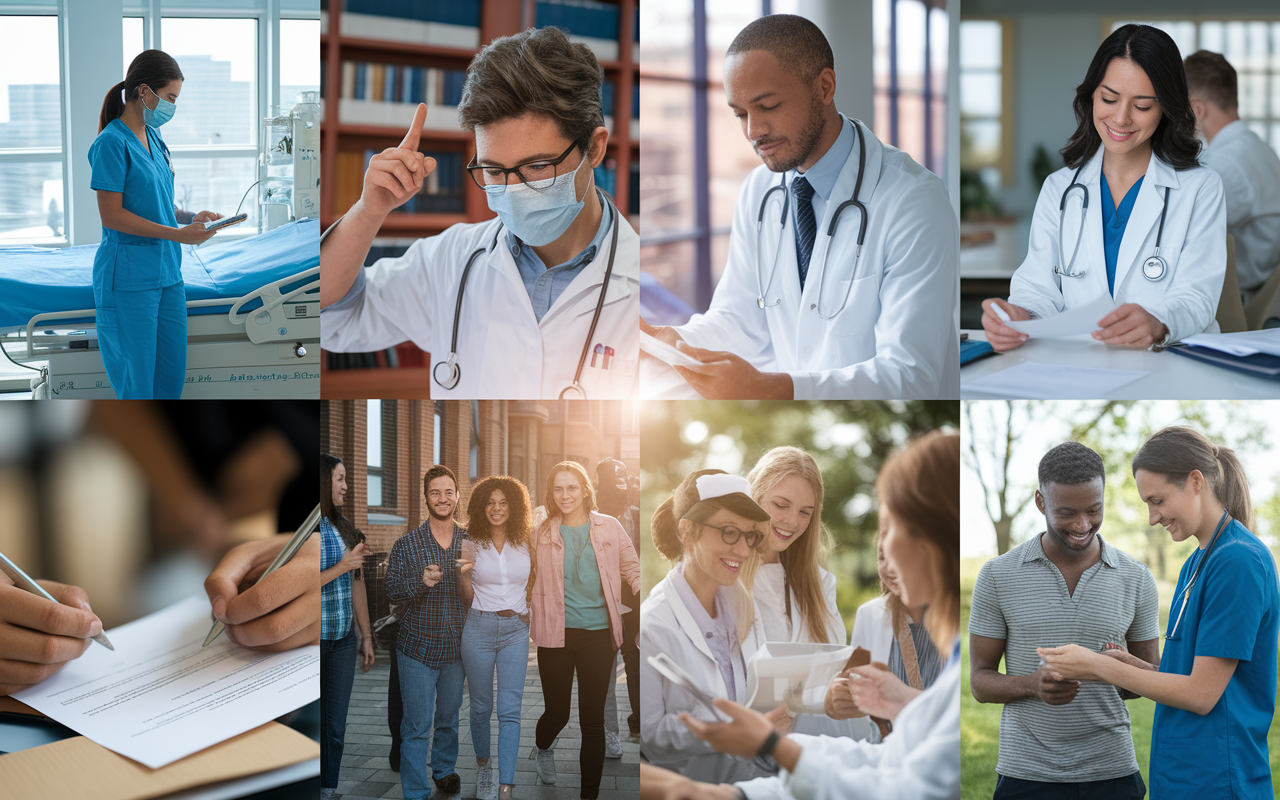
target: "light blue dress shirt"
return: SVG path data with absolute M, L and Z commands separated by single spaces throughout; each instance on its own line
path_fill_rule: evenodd
M 842 117 L 842 129 L 836 141 L 808 171 L 802 173 L 797 170 L 789 170 L 786 176 L 788 187 L 796 177 L 804 176 L 814 190 L 811 202 L 815 219 L 819 225 L 819 235 L 822 235 L 821 223 L 827 203 L 842 170 L 854 147 L 855 134 L 851 123 Z M 793 230 L 799 227 L 794 201 L 791 207 Z M 797 262 L 801 259 L 798 240 L 796 240 Z
M 525 287 L 529 294 L 535 315 L 539 322 L 562 293 L 584 268 L 593 261 L 601 248 L 606 246 L 605 238 L 611 230 L 613 212 L 610 204 L 600 197 L 603 210 L 600 226 L 589 246 L 572 259 L 562 264 L 548 268 L 530 246 L 526 245 L 512 232 L 508 232 L 507 243 Z

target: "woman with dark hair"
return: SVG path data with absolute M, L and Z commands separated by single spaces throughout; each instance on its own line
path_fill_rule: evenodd
M 614 689 L 614 660 L 624 638 L 621 616 L 621 587 L 624 580 L 636 595 L 640 590 L 639 556 L 619 521 L 597 511 L 594 489 L 584 468 L 578 462 L 566 461 L 553 466 L 548 476 L 544 503 L 548 517 L 538 528 L 534 536 L 535 576 L 531 594 L 531 639 L 537 647 L 538 669 L 545 709 L 536 726 L 535 753 L 539 781 L 551 785 L 557 781 L 552 745 L 570 717 L 574 677 L 576 671 L 582 745 L 579 757 L 582 783 L 580 797 L 589 800 L 598 797 L 605 754 L 604 710 L 606 693 Z
M 157 129 L 173 116 L 184 79 L 176 60 L 160 50 L 147 50 L 133 60 L 124 79 L 107 91 L 100 114 L 100 132 L 87 153 L 92 167 L 91 188 L 96 191 L 103 235 L 94 259 L 93 278 L 98 339 L 107 375 L 119 399 L 175 399 L 180 397 L 186 378 L 187 321 L 180 244 L 201 244 L 215 234 L 203 225 L 222 216 L 205 210 L 193 215 L 175 208 L 173 161 Z
M 1277 642 L 1280 631 L 1280 579 L 1269 547 L 1251 532 L 1255 522 L 1243 466 L 1230 449 L 1214 445 L 1202 433 L 1186 427 L 1168 427 L 1151 436 L 1131 461 L 1137 489 L 1149 510 L 1149 525 L 1162 525 L 1175 543 L 1195 538 L 1198 546 L 1182 566 L 1172 601 L 1159 669 L 1117 647 L 1097 653 L 1074 644 L 1038 650 L 1048 667 L 1060 678 L 1105 682 L 1156 701 L 1149 769 L 1152 798 L 1208 797 L 1241 799 L 1274 798 L 1267 737 L 1275 711 Z
M 529 599 L 534 577 L 528 544 L 533 516 L 528 491 L 520 481 L 508 476 L 489 476 L 472 487 L 467 509 L 467 538 L 462 545 L 458 590 L 464 606 L 470 606 L 461 639 L 461 656 L 470 694 L 470 730 L 477 763 L 476 800 L 510 800 L 513 796 L 521 726 L 520 722 L 529 651 Z M 497 676 L 498 752 L 499 783 L 496 787 L 490 760 L 490 724 L 494 707 L 494 672 Z
M 365 590 L 360 569 L 368 549 L 364 535 L 340 512 L 347 492 L 345 467 L 340 458 L 327 454 L 321 454 L 321 532 L 322 542 L 321 573 L 321 671 L 323 684 L 321 696 L 322 735 L 321 798 L 327 800 L 336 794 L 343 750 L 347 713 L 353 683 L 357 646 L 362 658 L 362 669 L 367 672 L 373 666 L 375 658 Z M 359 644 L 353 628 L 359 631 Z
M 1106 344 L 1134 349 L 1161 348 L 1192 334 L 1219 331 L 1215 317 L 1226 270 L 1226 206 L 1220 177 L 1197 161 L 1199 146 L 1180 53 L 1169 35 L 1151 26 L 1128 24 L 1119 28 L 1101 44 L 1074 99 L 1077 128 L 1061 152 L 1067 166 L 1046 178 L 1034 211 L 1027 257 L 1012 278 L 1009 300 L 986 299 L 982 321 L 988 340 L 998 352 L 1021 346 L 1029 335 L 1009 324 L 1083 308 L 1099 310 L 1093 338 Z

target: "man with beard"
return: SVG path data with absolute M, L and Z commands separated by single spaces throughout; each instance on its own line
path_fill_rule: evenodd
M 996 798 L 1058 798 L 1099 797 L 1140 800 L 1147 794 L 1136 760 L 1125 700 L 1134 697 L 1104 683 L 1054 680 L 1036 653 L 1036 646 L 1052 647 L 1072 643 L 1127 659 L 1126 653 L 1158 666 L 1158 597 L 1154 579 L 1145 565 L 1105 542 L 1099 533 L 1103 518 L 1105 468 L 1101 456 L 1082 444 L 1069 441 L 1050 450 L 1040 461 L 1035 504 L 1045 516 L 1045 531 L 984 565 L 974 585 L 969 626 L 971 689 L 977 702 L 1005 704 L 1001 717 Z M 1003 655 L 1007 671 L 997 671 Z
M 466 533 L 453 519 L 458 501 L 456 478 L 449 468 L 438 464 L 429 468 L 422 479 L 429 520 L 396 541 L 388 559 L 386 587 L 390 601 L 403 606 L 395 652 L 403 704 L 401 759 L 400 769 L 403 795 L 406 800 L 425 800 L 430 790 L 426 776 L 427 755 L 430 750 L 432 775 L 440 800 L 460 797 L 460 779 L 454 770 L 458 753 L 459 712 L 463 693 L 464 673 L 460 653 L 463 611 L 457 588 L 458 571 L 469 571 L 470 565 L 456 567 Z
M 762 17 L 741 30 L 726 52 L 724 75 L 727 103 L 764 164 L 750 173 L 739 195 L 733 219 L 729 257 L 708 311 L 681 326 L 654 328 L 641 319 L 641 329 L 704 363 L 676 370 L 701 396 L 714 399 L 948 398 L 958 393 L 958 222 L 942 181 L 902 152 L 879 141 L 869 127 L 836 111 L 836 77 L 832 49 L 818 27 L 803 17 L 779 14 Z

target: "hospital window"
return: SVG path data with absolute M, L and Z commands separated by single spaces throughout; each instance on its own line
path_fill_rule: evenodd
M 434 401 L 433 436 L 433 465 L 443 463 L 443 444 L 445 413 L 445 405 L 443 401 Z
M 965 19 L 960 22 L 960 147 L 961 169 L 967 174 L 977 176 L 990 192 L 1014 181 L 1013 150 L 1009 137 L 1009 117 L 1010 77 L 1003 68 L 1011 59 L 1011 22 L 1006 19 Z
M 382 400 L 367 400 L 366 450 L 367 482 L 367 506 L 372 507 L 383 507 Z
M 875 0 L 873 11 L 874 81 L 875 101 L 873 129 L 879 139 L 908 153 L 917 163 L 945 178 L 946 123 L 946 92 L 949 37 L 947 13 L 943 4 L 932 0 Z
M 66 193 L 63 149 L 58 21 L 56 16 L 2 16 L 0 24 L 0 244 L 66 244 L 65 224 Z
M 368 507 L 396 508 L 397 423 L 397 409 L 395 400 L 367 400 L 367 441 Z
M 1245 125 L 1280 154 L 1280 18 L 1224 21 L 1201 17 L 1192 19 L 1140 20 L 1108 20 L 1108 33 L 1125 24 L 1136 22 L 1160 28 L 1173 38 L 1184 58 L 1200 49 L 1222 54 L 1237 72 L 1238 113 Z

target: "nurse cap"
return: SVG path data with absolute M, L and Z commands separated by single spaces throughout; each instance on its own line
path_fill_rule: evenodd
M 750 497 L 750 484 L 745 478 L 716 469 L 708 469 L 695 472 L 686 477 L 673 495 L 673 515 L 675 519 L 689 518 L 694 521 L 705 519 L 717 509 L 725 509 L 751 520 L 765 522 L 770 520 L 770 515 Z

